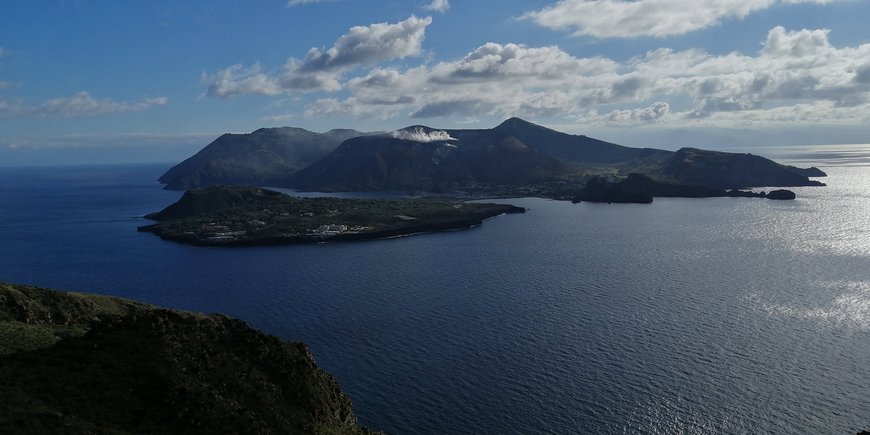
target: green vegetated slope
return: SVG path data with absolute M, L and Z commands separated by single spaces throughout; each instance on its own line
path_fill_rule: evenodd
M 198 245 L 236 245 L 297 243 L 380 238 L 426 232 L 466 228 L 480 224 L 484 219 L 506 213 L 520 213 L 526 210 L 512 205 L 472 203 L 446 199 L 417 199 L 373 200 L 330 198 L 296 198 L 263 188 L 236 186 L 213 186 L 206 189 L 185 192 L 180 200 L 161 211 L 145 216 L 159 223 L 140 227 L 140 231 L 152 232 L 166 239 Z
M 335 379 L 318 367 L 306 346 L 298 342 L 286 342 L 251 329 L 244 322 L 221 315 L 207 315 L 161 308 L 119 298 L 63 292 L 21 285 L 0 284 L 0 426 L 5 433 L 270 433 L 361 434 L 371 433 L 357 423 L 349 399 L 341 390 Z

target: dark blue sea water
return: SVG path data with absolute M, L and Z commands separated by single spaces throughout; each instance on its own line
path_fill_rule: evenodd
M 134 229 L 147 221 L 137 217 L 160 209 L 180 197 L 154 182 L 167 165 L 0 169 L 0 280 L 122 296 L 177 308 L 231 314 L 273 335 L 308 342 L 321 366 L 336 376 L 353 400 L 360 421 L 388 433 L 853 433 L 870 425 L 870 147 L 802 148 L 769 150 L 777 156 L 820 166 L 830 173 L 828 188 L 798 188 L 799 199 L 790 203 L 740 198 L 702 199 L 657 199 L 653 205 L 575 204 L 538 199 L 509 200 L 530 209 L 526 214 L 497 217 L 472 230 L 357 243 L 234 249 L 198 248 L 167 242 Z

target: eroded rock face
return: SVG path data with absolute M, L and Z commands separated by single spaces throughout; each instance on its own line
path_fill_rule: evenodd
M 0 284 L 0 351 L 0 395 L 5 401 L 0 410 L 0 427 L 23 433 L 95 433 L 114 432 L 157 433 L 264 433 L 365 434 L 370 432 L 358 424 L 349 399 L 341 390 L 336 380 L 317 366 L 306 345 L 298 342 L 285 342 L 254 330 L 241 321 L 221 315 L 208 315 L 165 309 L 111 297 L 60 292 L 32 287 Z

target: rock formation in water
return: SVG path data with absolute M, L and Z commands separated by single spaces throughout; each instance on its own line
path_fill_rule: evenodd
M 789 190 L 781 189 L 777 189 L 779 190 L 774 190 L 768 193 L 766 197 L 772 200 L 793 200 L 796 198 L 796 194 Z

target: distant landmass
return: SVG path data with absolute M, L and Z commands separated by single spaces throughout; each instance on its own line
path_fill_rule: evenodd
M 303 343 L 282 341 L 249 328 L 244 322 L 221 315 L 209 315 L 166 309 L 114 297 L 62 292 L 27 286 L 0 283 L 0 396 L 0 425 L 5 433 L 263 433 L 366 434 L 372 433 L 358 424 L 350 402 L 334 378 L 317 366 L 308 348 Z
M 139 227 L 140 231 L 151 232 L 165 239 L 201 246 L 227 246 L 308 243 L 386 238 L 419 233 L 469 228 L 481 224 L 484 219 L 507 213 L 522 213 L 526 209 L 504 204 L 472 203 L 446 199 L 421 199 L 375 200 L 324 198 L 294 198 L 279 192 L 255 187 L 225 186 L 212 186 L 206 189 L 186 192 L 180 200 L 161 211 L 145 216 L 159 223 Z
M 387 133 L 365 134 L 348 130 L 319 134 L 297 129 L 259 130 L 248 135 L 224 135 L 196 155 L 169 170 L 160 180 L 171 189 L 199 188 L 215 184 L 239 184 L 268 185 L 315 191 L 359 191 L 388 190 L 508 196 L 512 195 L 562 197 L 569 191 L 582 188 L 590 178 L 597 176 L 625 177 L 630 173 L 638 173 L 664 183 L 705 186 L 720 189 L 742 189 L 756 187 L 820 186 L 825 184 L 809 178 L 826 176 L 817 168 L 804 169 L 780 164 L 760 156 L 685 148 L 675 152 L 650 148 L 631 148 L 580 135 L 566 134 L 512 117 L 493 129 L 441 130 L 423 126 L 413 126 Z M 293 155 L 292 164 L 277 163 L 277 158 L 251 157 L 278 147 L 287 155 Z M 301 158 L 289 150 L 317 149 Z M 216 167 L 234 168 L 218 172 Z M 219 162 L 210 155 L 221 155 Z M 278 130 L 295 134 L 276 134 Z

